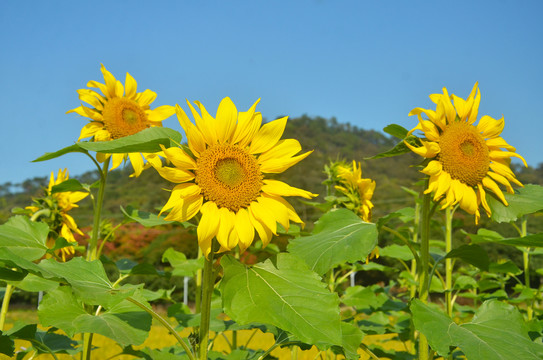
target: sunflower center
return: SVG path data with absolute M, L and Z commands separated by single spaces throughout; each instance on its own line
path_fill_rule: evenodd
M 134 101 L 126 98 L 112 98 L 107 101 L 104 107 L 102 114 L 105 128 L 107 129 L 113 139 L 119 138 L 135 134 L 149 127 L 149 123 L 146 115 L 142 108 Z
M 475 127 L 463 121 L 456 121 L 446 127 L 439 139 L 439 144 L 441 149 L 438 158 L 446 172 L 450 174 L 453 179 L 456 179 L 472 187 L 480 184 L 482 180 L 486 175 L 489 169 L 490 160 L 488 147 L 484 139 L 481 134 L 477 132 Z
M 197 167 L 195 180 L 201 189 L 206 200 L 215 202 L 218 207 L 225 207 L 233 211 L 237 211 L 241 208 L 246 207 L 259 196 L 263 184 L 262 179 L 263 177 L 258 164 L 256 158 L 245 150 L 237 146 L 228 144 L 217 144 L 208 148 L 202 153 L 197 161 Z

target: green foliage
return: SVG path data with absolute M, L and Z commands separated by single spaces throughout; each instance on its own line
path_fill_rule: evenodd
M 223 257 L 221 264 L 224 270 L 224 276 L 220 287 L 225 313 L 241 325 L 256 322 L 272 324 L 290 332 L 302 341 L 323 346 L 342 345 L 341 329 L 337 295 L 329 292 L 316 274 L 310 271 L 308 267 L 295 256 L 283 253 L 278 255 L 275 261 L 268 260 L 263 263 L 248 267 L 240 263 L 230 256 Z
M 427 337 L 430 344 L 442 357 L 450 353 L 450 347 L 459 347 L 464 353 L 468 359 L 501 359 L 505 360 L 532 359 L 541 359 L 543 355 L 543 345 L 535 343 L 531 340 L 528 334 L 528 328 L 521 315 L 515 307 L 493 300 L 485 302 L 476 312 L 472 321 L 465 324 L 458 325 L 440 311 L 425 304 L 416 299 L 411 302 L 410 308 L 413 314 L 413 321 L 416 329 L 422 332 Z
M 376 245 L 377 241 L 377 232 L 374 224 L 364 222 L 351 211 L 344 209 L 338 209 L 324 214 L 315 225 L 312 236 L 302 237 L 291 240 L 287 248 L 289 252 L 304 260 L 310 269 L 321 275 L 338 265 L 345 262 L 352 262 L 361 261 L 366 258 Z

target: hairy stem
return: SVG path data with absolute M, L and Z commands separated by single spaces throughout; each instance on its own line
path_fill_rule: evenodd
M 207 348 L 209 337 L 210 316 L 211 298 L 213 292 L 215 280 L 213 265 L 213 251 L 211 251 L 209 255 L 209 259 L 205 258 L 204 261 L 204 265 L 202 282 L 201 315 L 199 334 L 199 360 L 207 360 L 207 354 L 208 348 Z

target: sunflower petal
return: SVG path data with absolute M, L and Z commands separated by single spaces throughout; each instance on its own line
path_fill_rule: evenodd
M 183 170 L 192 170 L 196 169 L 196 163 L 193 158 L 184 152 L 181 148 L 177 147 L 166 148 L 161 145 L 161 147 L 167 159 L 176 167 Z
M 205 141 L 201 133 L 195 125 L 191 122 L 186 114 L 180 106 L 176 104 L 175 110 L 179 122 L 186 134 L 188 144 L 191 151 L 197 156 L 206 149 Z
M 213 236 L 214 238 L 217 235 L 219 227 L 219 223 L 217 220 L 219 217 L 218 209 L 215 203 L 211 202 L 207 202 L 202 205 L 200 210 L 202 215 L 197 230 L 198 242 L 204 256 L 208 259 L 211 248 Z
M 160 175 L 160 176 L 173 183 L 182 183 L 194 179 L 194 175 L 192 172 L 184 170 L 177 168 L 168 167 L 164 166 L 165 167 L 154 167 Z
M 311 199 L 313 197 L 317 196 L 317 194 L 312 194 L 311 192 L 301 189 L 289 186 L 289 185 L 281 181 L 269 179 L 262 180 L 264 184 L 262 187 L 263 192 L 271 195 L 282 196 L 299 196 L 307 199 Z
M 247 112 L 238 112 L 238 119 L 232 139 L 232 144 L 235 144 L 239 142 L 241 147 L 245 147 L 252 139 L 260 127 L 261 125 L 261 115 L 260 118 L 260 122 L 254 117 L 256 116 L 255 112 L 257 104 L 261 101 L 258 99 L 251 107 Z
M 266 173 L 280 173 L 284 171 L 310 155 L 314 151 L 309 151 L 305 153 L 291 158 L 279 158 L 266 161 L 260 164 L 260 168 L 261 172 Z
M 135 100 L 137 92 L 137 83 L 135 79 L 127 72 L 126 74 L 125 83 L 125 88 L 126 92 L 125 96 L 131 100 Z
M 285 117 L 275 120 L 263 125 L 253 139 L 250 145 L 249 150 L 250 154 L 257 154 L 262 153 L 270 149 L 277 144 L 283 133 L 285 128 L 288 117 Z
M 128 156 L 134 170 L 134 176 L 137 177 L 142 173 L 144 165 L 143 158 L 141 154 L 142 153 L 128 153 Z
M 100 122 L 90 122 L 83 127 L 79 136 L 78 141 L 85 138 L 91 137 L 95 135 L 97 131 L 102 130 L 103 126 L 104 125 Z
M 226 98 L 222 99 L 217 110 L 214 124 L 217 136 L 219 143 L 225 143 L 226 141 L 230 141 L 235 130 L 238 116 L 238 112 L 236 107 L 232 101 L 229 97 L 224 97 Z
M 156 108 L 152 110 L 148 110 L 146 113 L 147 113 L 147 119 L 152 122 L 160 122 L 171 116 L 175 113 L 175 108 L 172 106 L 168 105 L 164 105 Z
M 255 231 L 254 227 L 251 223 L 248 211 L 242 207 L 236 214 L 235 225 L 235 229 L 239 237 L 239 247 L 244 249 L 248 248 L 252 243 L 254 239 L 254 235 Z
M 171 208 L 170 213 L 163 219 L 170 221 L 177 221 L 182 222 L 186 221 L 190 219 L 194 216 L 200 211 L 203 201 L 203 196 L 199 195 L 188 197 L 183 198 L 178 204 Z
M 504 120 L 503 116 L 499 121 L 487 115 L 483 115 L 479 121 L 478 125 L 476 126 L 478 131 L 481 132 L 484 138 L 492 138 L 496 137 L 500 135 L 504 128 Z

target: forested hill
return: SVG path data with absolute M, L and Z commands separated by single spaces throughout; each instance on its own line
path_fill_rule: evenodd
M 377 184 L 374 199 L 375 206 L 374 213 L 375 217 L 409 205 L 412 199 L 401 187 L 406 187 L 421 190 L 413 185 L 422 177 L 417 168 L 412 166 L 420 163 L 421 158 L 412 154 L 406 154 L 396 157 L 371 160 L 363 160 L 393 147 L 397 142 L 380 132 L 360 129 L 349 124 L 339 123 L 334 119 L 302 117 L 288 120 L 283 138 L 294 138 L 299 140 L 304 151 L 314 150 L 309 157 L 277 177 L 293 186 L 309 190 L 320 195 L 317 201 L 323 201 L 325 187 L 321 184 L 325 180 L 324 167 L 331 160 L 342 159 L 348 161 L 356 160 L 362 163 L 363 178 L 373 178 Z M 108 184 L 104 206 L 106 216 L 122 217 L 119 207 L 131 205 L 142 210 L 153 212 L 164 205 L 169 195 L 165 190 L 174 187 L 163 179 L 152 169 L 147 170 L 138 178 L 130 178 L 131 168 L 127 165 L 124 169 L 112 171 L 108 177 Z M 0 184 L 0 222 L 6 221 L 14 207 L 22 207 L 30 205 L 32 196 L 39 196 L 47 182 L 49 174 L 28 180 L 20 184 Z M 542 184 L 543 174 L 543 163 L 537 168 L 515 169 L 522 182 Z M 82 226 L 90 224 L 92 208 L 90 200 L 86 199 L 80 202 L 82 208 L 72 210 L 74 215 Z M 314 220 L 318 215 L 316 211 L 299 203 L 292 202 L 303 211 L 303 216 L 309 220 Z M 90 172 L 77 177 L 82 182 L 91 183 L 96 180 L 96 173 Z M 14 188 L 22 189 L 22 192 L 13 193 Z M 52 169 L 56 173 L 59 169 Z

